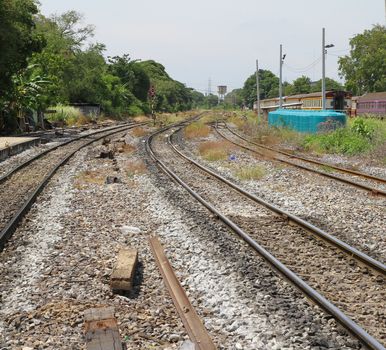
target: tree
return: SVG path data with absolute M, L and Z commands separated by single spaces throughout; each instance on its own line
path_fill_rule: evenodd
M 32 53 L 40 51 L 44 44 L 44 39 L 34 31 L 35 26 L 34 17 L 38 11 L 37 6 L 34 0 L 0 0 L 0 92 L 0 103 L 7 93 L 12 87 L 12 76 L 28 65 L 28 59 Z
M 325 79 L 325 83 L 326 91 L 331 90 L 344 90 L 343 85 L 333 79 L 326 77 Z M 322 90 L 322 78 L 314 83 L 313 84 L 311 88 L 311 92 L 321 92 Z
M 311 80 L 310 78 L 303 75 L 303 76 L 300 77 L 293 81 L 292 85 L 293 87 L 292 94 L 306 94 L 311 92 Z
M 114 75 L 120 78 L 122 83 L 126 85 L 136 98 L 143 102 L 146 102 L 148 93 L 150 86 L 150 81 L 149 77 L 138 61 L 132 61 L 127 53 L 121 57 L 117 56 L 108 59 L 109 65 L 109 71 Z
M 156 110 L 164 112 L 176 112 L 191 109 L 193 98 L 190 89 L 180 82 L 172 79 L 167 73 L 163 65 L 152 60 L 147 61 L 139 62 L 138 63 L 141 67 L 145 71 L 149 78 L 151 83 L 155 88 L 157 105 L 156 103 Z
M 356 94 L 362 94 L 368 92 L 373 92 L 386 91 L 386 27 L 381 25 L 376 25 L 370 30 L 366 30 L 361 34 L 354 36 L 350 41 L 350 54 L 338 59 L 340 75 L 346 79 L 346 88 Z
M 242 89 L 234 89 L 225 96 L 224 102 L 228 105 L 236 106 L 241 107 L 243 104 L 243 100 Z
M 264 99 L 278 96 L 279 78 L 272 73 L 271 71 L 267 70 L 259 70 L 259 76 L 260 98 Z M 242 96 L 246 105 L 251 108 L 253 107 L 253 103 L 257 100 L 256 95 L 256 75 L 252 74 L 245 82 L 243 88 Z

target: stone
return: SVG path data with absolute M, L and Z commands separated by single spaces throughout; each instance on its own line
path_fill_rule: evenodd
M 121 230 L 122 233 L 126 235 L 129 234 L 137 234 L 141 233 L 141 230 L 139 228 L 132 226 L 122 226 L 120 230 Z
M 195 350 L 195 344 L 188 340 L 186 342 L 185 340 L 181 346 L 180 346 L 179 350 Z
M 114 176 L 110 176 L 110 175 L 106 177 L 105 184 L 110 184 L 121 183 L 121 181 L 118 177 Z

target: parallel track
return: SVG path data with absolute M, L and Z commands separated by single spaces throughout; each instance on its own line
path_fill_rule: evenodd
M 348 169 L 339 167 L 298 156 L 256 143 L 246 138 L 232 130 L 225 124 L 228 131 L 242 140 L 257 147 L 268 150 L 272 152 L 285 155 L 286 157 L 295 158 L 302 161 L 313 163 L 317 165 L 335 169 L 349 174 L 362 177 L 383 183 L 386 183 L 386 180 L 384 179 L 367 174 L 358 172 Z M 305 166 L 277 156 L 273 156 L 272 159 L 307 171 L 315 173 L 322 176 L 330 178 L 367 191 L 375 195 L 386 196 L 386 191 L 354 181 L 332 174 Z M 229 142 L 239 147 L 260 155 L 265 156 L 264 154 L 256 149 L 248 147 L 233 140 L 221 132 L 216 125 L 215 129 L 220 136 Z
M 210 202 L 202 197 L 210 197 L 211 203 L 216 196 L 215 193 L 211 195 L 206 192 L 203 195 L 198 193 L 201 190 L 199 185 L 200 179 L 199 175 L 192 176 L 192 169 L 189 168 L 188 184 L 177 175 L 165 162 L 161 160 L 154 148 L 152 147 L 152 143 L 156 136 L 167 130 L 167 128 L 157 132 L 149 137 L 146 144 L 148 153 L 164 172 L 169 175 L 172 179 L 184 187 L 189 193 L 235 232 L 245 241 L 279 272 L 299 289 L 309 298 L 315 302 L 327 312 L 332 315 L 361 341 L 367 346 L 372 349 L 385 349 L 383 345 L 350 318 L 324 296 L 313 288 L 289 268 L 271 254 L 265 247 L 276 252 L 282 248 L 276 244 L 270 244 L 269 240 L 259 240 L 263 243 L 257 243 L 251 236 L 246 233 L 246 230 L 250 231 L 262 224 L 259 220 L 251 219 L 252 222 L 243 222 L 245 218 L 239 217 L 230 218 L 222 214 L 218 208 L 209 203 Z M 379 274 L 380 284 L 384 286 L 384 282 L 386 267 L 382 263 L 378 262 L 344 243 L 340 241 L 335 246 L 354 252 L 365 265 L 367 260 Z M 210 181 L 208 175 L 215 178 L 217 182 L 221 181 L 229 186 L 230 182 L 222 178 L 218 175 L 182 154 L 174 145 L 171 145 L 171 136 L 169 136 L 169 143 L 178 154 L 206 174 L 201 181 L 206 183 Z M 313 252 L 321 250 L 327 254 L 326 261 L 343 259 L 343 263 L 339 263 L 337 269 L 350 270 L 346 265 L 348 260 L 346 256 L 337 258 L 324 247 L 321 249 L 317 247 Z M 259 199 L 259 203 L 288 219 L 292 220 L 297 218 L 286 213 L 278 211 L 279 209 Z M 361 278 L 368 282 L 374 278 L 366 279 L 359 269 L 350 276 L 343 276 L 349 281 Z M 291 267 L 299 268 L 299 264 L 297 264 L 297 257 L 292 257 L 295 262 L 291 264 L 291 257 L 288 255 L 286 263 L 289 263 Z M 317 285 L 316 277 L 318 277 L 319 271 L 313 271 L 314 275 L 307 279 Z M 375 304 L 375 312 L 381 311 L 380 318 L 382 320 L 382 305 Z M 218 206 L 221 206 L 222 198 L 230 198 L 223 193 L 216 195 L 220 197 Z M 308 230 L 312 229 L 312 225 L 301 220 L 307 226 L 299 225 Z M 312 246 L 305 237 L 301 238 L 306 242 L 304 246 L 308 249 Z M 339 303 L 340 307 L 352 311 L 353 304 L 349 307 L 345 307 L 344 303 Z M 374 334 L 373 322 L 370 322 L 369 328 Z M 379 303 L 379 296 L 375 290 L 376 299 L 376 303 Z M 327 293 L 329 297 L 334 296 L 333 292 Z M 291 234 L 290 239 L 295 239 L 296 235 Z M 189 166 L 184 165 L 185 174 Z M 249 194 L 247 198 L 252 199 L 254 195 Z M 309 273 L 310 271 L 307 266 L 304 272 Z M 238 191 L 236 184 L 232 188 Z M 287 255 L 280 255 L 280 260 Z M 295 245 L 300 244 L 299 238 Z M 270 225 L 276 219 L 271 219 Z M 161 156 L 165 158 L 165 151 Z M 381 289 L 381 297 L 384 297 L 383 293 Z M 368 314 L 365 309 L 363 315 Z M 254 237 L 259 235 L 254 232 Z M 382 323 L 376 326 L 382 327 Z M 275 236 L 270 238 L 275 240 Z M 336 241 L 333 237 L 331 241 Z M 352 290 L 348 289 L 349 294 Z M 282 227 L 279 231 L 283 231 Z M 310 257 L 312 261 L 314 257 Z M 342 289 L 347 289 L 346 286 Z
M 4 176 L 0 182 L 0 192 L 3 197 L 2 202 L 9 205 L 1 207 L 2 215 L 0 218 L 1 229 L 0 234 L 0 250 L 2 250 L 6 242 L 12 235 L 18 224 L 35 201 L 37 197 L 58 169 L 67 163 L 74 154 L 85 147 L 108 136 L 118 133 L 146 124 L 146 123 L 133 124 L 123 125 L 103 130 L 71 140 L 38 155 L 25 162 Z M 70 149 L 64 153 L 60 153 L 64 147 L 69 145 Z M 84 138 L 91 138 L 91 140 L 83 141 Z M 54 153 L 59 150 L 59 154 Z M 94 137 L 97 134 L 101 136 Z M 43 161 L 41 165 L 39 161 Z M 52 163 L 54 165 L 51 169 Z

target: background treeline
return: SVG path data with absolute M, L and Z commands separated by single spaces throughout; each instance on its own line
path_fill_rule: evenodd
M 46 17 L 41 14 L 35 0 L 0 0 L 0 129 L 17 129 L 26 115 L 60 105 L 66 105 L 74 103 L 85 103 L 100 104 L 106 116 L 126 116 L 150 113 L 148 93 L 151 86 L 155 88 L 155 111 L 174 112 L 187 110 L 206 103 L 204 95 L 171 78 L 160 63 L 153 61 L 142 61 L 132 60 L 128 54 L 105 58 L 105 45 L 98 43 L 90 43 L 94 33 L 94 26 L 84 25 L 82 16 L 73 10 L 60 15 Z
M 370 30 L 366 30 L 362 33 L 355 36 L 350 40 L 350 53 L 339 58 L 338 63 L 340 76 L 345 79 L 345 86 L 332 79 L 326 77 L 326 89 L 344 89 L 351 92 L 355 95 L 361 95 L 365 93 L 374 92 L 386 91 L 386 27 L 381 25 L 376 25 Z M 236 89 L 227 94 L 225 99 L 225 103 L 230 106 L 245 106 L 252 108 L 253 104 L 256 100 L 256 77 L 254 72 L 245 82 L 242 89 Z M 310 78 L 303 75 L 295 80 L 291 83 L 283 82 L 283 95 L 287 95 L 302 94 L 321 91 L 321 79 L 313 83 Z M 268 70 L 259 70 L 260 88 L 260 98 L 263 99 L 279 96 L 279 79 L 275 74 Z

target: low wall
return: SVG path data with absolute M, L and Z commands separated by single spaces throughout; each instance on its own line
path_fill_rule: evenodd
M 40 138 L 24 138 L 12 137 L 8 137 L 6 138 L 0 138 L 0 161 L 2 161 L 13 155 L 17 154 L 33 146 L 40 144 Z

